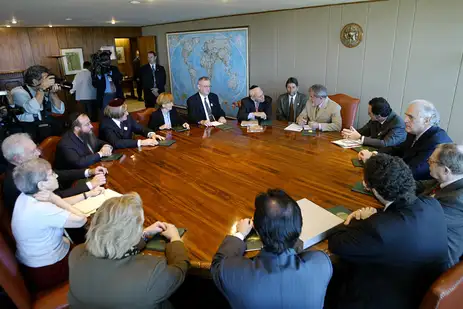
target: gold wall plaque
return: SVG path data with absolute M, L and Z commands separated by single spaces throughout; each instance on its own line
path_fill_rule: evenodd
M 363 30 L 361 26 L 355 23 L 350 23 L 346 25 L 345 25 L 341 31 L 340 36 L 341 41 L 343 45 L 349 48 L 352 48 L 358 46 L 361 42 L 363 38 Z

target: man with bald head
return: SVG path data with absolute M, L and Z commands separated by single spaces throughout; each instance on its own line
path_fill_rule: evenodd
M 405 113 L 405 129 L 408 134 L 406 140 L 402 143 L 396 146 L 386 147 L 379 149 L 378 152 L 391 154 L 402 158 L 412 170 L 415 180 L 427 180 L 432 178 L 430 174 L 428 159 L 439 144 L 446 143 L 451 143 L 452 141 L 445 131 L 439 127 L 440 117 L 438 112 L 434 105 L 430 102 L 425 100 L 416 100 L 411 102 Z M 358 156 L 360 160 L 365 161 L 369 159 L 376 152 L 371 152 L 367 150 L 362 150 Z
M 458 263 L 463 254 L 463 145 L 451 144 L 439 144 L 428 160 L 431 176 L 435 179 L 426 181 L 421 181 L 417 182 L 417 191 L 422 194 L 433 197 L 439 201 L 443 209 L 447 226 L 449 268 Z
M 272 107 L 272 103 L 270 98 L 264 95 L 263 90 L 259 87 L 254 85 L 250 88 L 249 97 L 241 99 L 241 105 L 237 115 L 238 121 L 254 120 L 259 119 L 264 120 L 271 119 Z

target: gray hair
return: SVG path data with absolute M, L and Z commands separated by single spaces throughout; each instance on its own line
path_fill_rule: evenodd
M 11 135 L 4 140 L 1 147 L 4 156 L 7 161 L 12 164 L 19 163 L 21 162 L 14 158 L 22 158 L 24 155 L 24 146 L 23 142 L 26 140 L 32 140 L 29 134 L 25 133 L 17 133 L 12 135 Z
M 39 190 L 38 183 L 42 181 L 46 181 L 48 178 L 48 173 L 51 169 L 50 163 L 43 159 L 38 158 L 30 160 L 14 168 L 13 173 L 13 179 L 17 189 L 23 193 L 30 195 L 37 193 Z
M 327 89 L 326 87 L 320 84 L 314 84 L 316 85 L 312 85 L 309 89 L 309 93 L 311 89 L 312 90 L 315 96 L 319 98 L 325 98 L 328 96 Z
M 89 253 L 98 258 L 115 259 L 119 259 L 123 257 L 125 253 L 138 243 L 142 237 L 144 217 L 141 197 L 136 193 L 131 193 L 117 197 L 111 198 L 105 201 L 92 218 L 91 224 L 86 236 L 86 247 Z
M 437 146 L 438 151 L 439 149 L 438 158 L 439 164 L 448 167 L 453 174 L 459 175 L 463 175 L 463 145 L 449 143 L 447 144 L 441 144 Z
M 417 105 L 419 108 L 419 113 L 420 117 L 425 118 L 429 118 L 430 124 L 432 126 L 438 126 L 440 122 L 440 115 L 436 108 L 435 108 L 434 104 L 429 101 L 420 99 L 410 102 L 410 105 Z

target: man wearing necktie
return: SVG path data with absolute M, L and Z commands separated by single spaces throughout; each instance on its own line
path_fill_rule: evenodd
M 241 105 L 237 115 L 238 121 L 254 120 L 258 119 L 262 120 L 271 119 L 272 108 L 271 99 L 270 97 L 264 95 L 263 90 L 259 87 L 254 85 L 250 88 L 249 97 L 241 99 Z
M 287 92 L 280 95 L 277 101 L 276 119 L 282 121 L 295 122 L 297 117 L 302 111 L 306 106 L 308 100 L 308 96 L 298 91 L 298 86 L 299 84 L 297 79 L 291 76 L 286 82 L 286 86 Z
M 144 93 L 145 105 L 146 108 L 154 107 L 156 100 L 160 93 L 165 92 L 166 76 L 165 68 L 157 63 L 157 55 L 153 50 L 148 53 L 148 64 L 145 65 L 140 69 L 141 73 L 141 82 L 143 89 Z

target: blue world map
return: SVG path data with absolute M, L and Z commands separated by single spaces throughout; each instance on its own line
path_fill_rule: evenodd
M 198 91 L 197 85 L 198 77 L 207 76 L 211 79 L 211 91 L 219 96 L 220 103 L 227 116 L 235 117 L 238 110 L 234 103 L 247 96 L 248 84 L 248 28 L 217 30 L 181 33 L 167 34 L 171 87 L 176 106 L 186 106 L 186 99 Z

